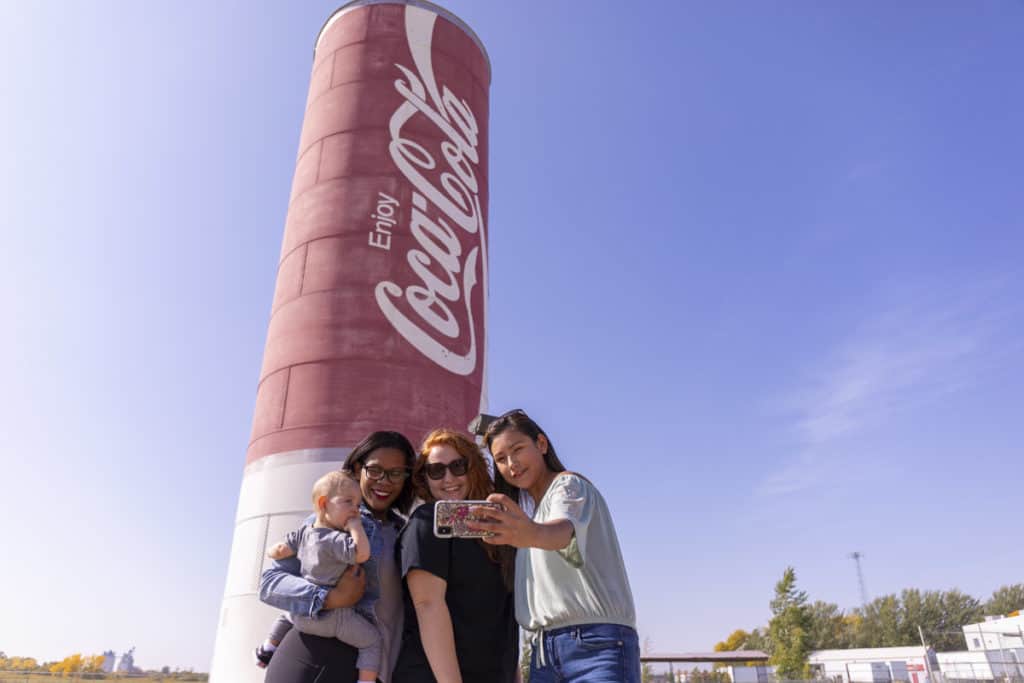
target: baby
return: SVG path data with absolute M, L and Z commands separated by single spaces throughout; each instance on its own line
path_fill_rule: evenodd
M 314 484 L 312 498 L 316 519 L 312 525 L 303 525 L 298 531 L 289 533 L 285 541 L 273 545 L 266 554 L 276 560 L 297 556 L 305 579 L 320 586 L 333 587 L 345 569 L 353 564 L 366 562 L 370 557 L 370 544 L 359 513 L 361 497 L 358 480 L 350 471 L 333 471 L 323 476 Z M 313 635 L 336 638 L 358 649 L 359 681 L 375 681 L 379 670 L 381 654 L 381 635 L 376 624 L 350 607 L 322 611 L 316 619 L 302 614 L 291 614 L 291 621 L 301 632 Z M 275 626 L 274 641 L 278 641 L 283 634 L 280 624 Z

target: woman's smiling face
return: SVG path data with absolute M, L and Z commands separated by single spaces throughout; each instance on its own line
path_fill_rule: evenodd
M 400 449 L 384 447 L 371 451 L 359 468 L 359 480 L 360 490 L 364 501 L 370 509 L 376 513 L 383 514 L 391 507 L 400 494 L 407 480 L 408 470 L 405 456 Z M 382 477 L 375 479 L 369 475 L 380 471 Z M 405 473 L 404 477 L 397 477 L 399 472 Z
M 469 479 L 466 472 L 459 476 L 452 474 L 451 470 L 446 468 L 442 479 L 434 480 L 424 474 L 430 494 L 436 500 L 463 500 L 468 497 L 469 485 Z M 448 465 L 453 462 L 466 460 L 455 448 L 447 444 L 439 444 L 430 448 L 426 460 L 427 466 L 434 464 Z
M 521 489 L 530 489 L 549 474 L 549 469 L 544 460 L 544 453 L 547 448 L 547 439 L 543 434 L 539 435 L 536 441 L 516 429 L 512 428 L 501 432 L 492 440 L 490 449 L 496 466 L 504 479 L 511 485 Z

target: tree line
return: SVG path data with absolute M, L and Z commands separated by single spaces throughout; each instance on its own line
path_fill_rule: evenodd
M 0 671 L 39 672 L 48 672 L 65 676 L 73 674 L 98 674 L 102 672 L 102 667 L 105 659 L 104 655 L 83 655 L 79 653 L 72 654 L 59 661 L 39 663 L 35 658 L 29 657 L 8 656 L 0 650 Z M 169 667 L 164 666 L 159 672 L 154 671 L 146 673 L 166 677 L 170 679 L 202 681 L 207 680 L 208 675 L 194 673 L 190 670 L 171 672 Z
M 72 654 L 60 661 L 38 663 L 36 659 L 31 657 L 8 657 L 0 651 L 0 670 L 5 670 L 31 672 L 35 671 L 57 673 L 65 675 L 73 673 L 98 673 L 102 671 L 102 667 L 105 659 L 103 655 L 84 656 L 79 653 Z
M 846 611 L 840 609 L 837 604 L 820 601 L 810 602 L 806 593 L 797 588 L 795 570 L 789 566 L 777 584 L 770 605 L 772 616 L 767 626 L 749 631 L 738 629 L 714 646 L 715 651 L 760 650 L 768 653 L 780 679 L 809 679 L 807 657 L 812 650 L 887 647 L 920 645 L 922 634 L 927 645 L 938 651 L 963 650 L 965 646 L 961 628 L 965 625 L 982 621 L 985 615 L 1009 615 L 1024 609 L 1024 582 L 1000 587 L 984 602 L 956 589 L 942 591 L 910 589 L 876 598 L 866 605 Z

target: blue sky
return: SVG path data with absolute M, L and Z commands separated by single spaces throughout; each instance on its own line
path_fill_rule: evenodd
M 1024 376 L 1024 94 L 1021 83 L 1023 3 L 764 3 L 446 2 L 477 31 L 492 57 L 489 382 L 493 410 L 526 407 L 547 428 L 565 463 L 596 481 L 614 511 L 636 598 L 641 634 L 659 651 L 706 650 L 732 630 L 765 623 L 772 584 L 790 564 L 811 596 L 851 607 L 859 601 L 851 551 L 860 550 L 872 596 L 909 587 L 962 589 L 983 598 L 1000 585 L 1021 580 L 1020 512 Z M 0 394 L 0 530 L 9 545 L 0 591 L 0 651 L 46 659 L 136 645 L 139 664 L 209 668 L 316 31 L 335 3 L 42 3 L 0 4 L 3 267 L 0 271 L 2 387 Z

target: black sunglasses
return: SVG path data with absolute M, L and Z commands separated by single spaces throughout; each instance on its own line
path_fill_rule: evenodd
M 468 460 L 465 458 L 461 458 L 448 463 L 429 463 L 425 465 L 424 469 L 427 476 L 432 480 L 440 480 L 444 478 L 446 470 L 451 472 L 453 476 L 459 477 L 465 475 L 468 470 Z

